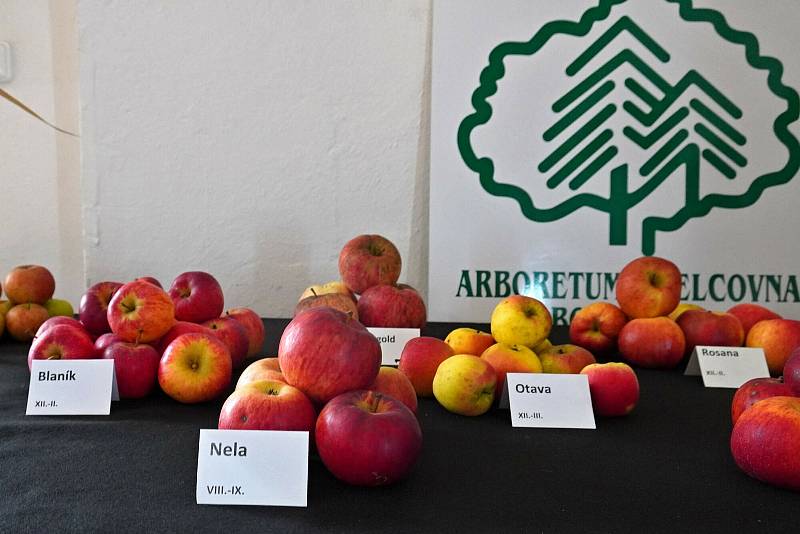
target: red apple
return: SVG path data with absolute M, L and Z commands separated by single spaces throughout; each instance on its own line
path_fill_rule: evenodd
M 335 397 L 323 408 L 316 422 L 315 433 L 317 449 L 324 464 L 335 477 L 347 483 L 362 486 L 381 486 L 394 483 L 408 477 L 422 450 L 422 432 L 414 414 L 401 401 L 378 392 L 361 390 L 348 392 Z
M 759 402 L 744 412 L 735 424 L 731 437 L 731 451 L 736 464 L 748 475 L 771 485 L 800 492 L 800 398 L 783 396 L 777 396 Z
M 489 363 L 494 369 L 497 375 L 495 398 L 500 399 L 504 386 L 507 373 L 540 373 L 543 371 L 542 364 L 538 356 L 529 348 L 522 345 L 510 345 L 498 343 L 486 349 L 480 357 Z
M 176 338 L 181 335 L 188 333 L 201 333 L 210 335 L 214 335 L 208 327 L 199 324 L 182 321 L 176 321 L 175 323 L 154 345 L 159 354 L 163 354 L 167 346 Z
M 224 296 L 219 282 L 209 273 L 198 271 L 181 273 L 173 282 L 169 290 L 169 294 L 175 304 L 175 316 L 177 320 L 198 323 L 202 323 L 220 316 L 224 308 Z
M 657 317 L 653 318 L 643 318 L 630 320 L 623 328 L 618 339 L 619 352 L 629 362 L 640 367 L 659 368 L 672 368 L 678 365 L 685 355 L 686 342 L 683 332 L 675 322 L 666 317 Z
M 86 332 L 69 325 L 57 325 L 50 328 L 34 340 L 28 353 L 28 366 L 30 370 L 33 359 L 49 360 L 70 359 L 93 359 L 97 356 L 93 341 Z
M 316 420 L 316 412 L 312 403 L 302 391 L 281 381 L 273 380 L 260 380 L 237 388 L 226 400 L 221 410 L 218 425 L 218 429 L 304 431 L 313 432 Z
M 310 309 L 299 314 L 288 324 L 281 337 L 278 353 L 280 367 L 288 383 L 300 389 L 316 402 L 323 403 L 344 392 L 369 386 L 375 379 L 381 363 L 381 350 L 379 342 L 361 323 L 334 309 L 325 307 Z
M 359 235 L 346 243 L 340 253 L 338 263 L 338 267 L 342 280 L 349 289 L 358 294 L 362 293 L 374 285 L 392 285 L 396 283 L 401 271 L 401 260 L 399 252 L 392 242 L 380 235 Z
M 735 315 L 727 313 L 696 310 L 688 310 L 681 314 L 676 322 L 684 333 L 686 344 L 686 351 L 690 353 L 696 346 L 726 346 L 737 347 L 742 346 L 745 338 L 741 323 Z
M 53 296 L 55 289 L 55 279 L 48 269 L 42 266 L 34 265 L 24 265 L 13 268 L 6 278 L 4 284 L 6 294 L 11 301 L 17 303 L 28 303 L 43 304 Z
M 679 303 L 682 284 L 681 273 L 675 264 L 666 259 L 655 257 L 642 257 L 632 261 L 626 265 L 620 273 L 615 288 L 617 300 L 623 312 L 632 318 L 648 318 L 665 316 L 674 310 Z
M 432 383 L 437 369 L 440 363 L 454 354 L 453 349 L 446 343 L 436 338 L 423 336 L 421 337 L 413 338 L 406 343 L 401 354 L 398 369 L 408 377 L 418 396 L 423 397 L 433 397 Z
M 38 329 L 34 337 L 38 337 L 48 329 L 59 324 L 64 324 L 72 326 L 81 330 L 85 331 L 83 324 L 79 321 L 71 317 L 61 316 L 53 316 L 46 320 Z
M 169 344 L 161 358 L 158 371 L 158 382 L 164 392 L 175 400 L 184 403 L 197 403 L 211 400 L 219 396 L 231 385 L 232 366 L 229 352 L 225 344 L 214 335 L 197 333 L 187 333 L 178 337 Z
M 235 387 L 238 388 L 247 384 L 263 380 L 277 380 L 285 383 L 286 380 L 279 368 L 277 356 L 270 358 L 264 358 L 255 361 L 246 367 L 239 377 Z
M 783 377 L 784 381 L 791 391 L 794 396 L 800 397 L 800 348 L 796 348 L 792 353 L 785 363 L 783 371 Z
M 44 307 L 38 304 L 27 303 L 25 304 L 19 304 L 13 307 L 6 313 L 5 320 L 5 327 L 11 337 L 18 341 L 25 342 L 30 342 L 34 337 L 37 331 L 45 321 L 49 320 L 49 315 Z
M 163 287 L 161 283 L 155 278 L 150 276 L 143 276 L 145 277 L 140 277 L 135 280 L 140 281 L 144 281 L 152 284 L 162 289 L 163 289 Z
M 479 356 L 487 349 L 496 343 L 491 334 L 472 328 L 461 327 L 453 330 L 446 336 L 444 342 L 451 347 L 453 354 L 469 354 Z
M 156 349 L 149 345 L 121 342 L 112 344 L 106 348 L 102 355 L 102 359 L 113 359 L 118 390 L 120 398 L 142 398 L 150 394 L 157 381 L 160 356 Z
M 257 355 L 261 352 L 265 338 L 265 329 L 264 324 L 260 316 L 253 309 L 242 307 L 229 309 L 226 313 L 226 316 L 231 317 L 242 325 L 245 330 L 248 341 L 248 346 L 247 357 L 249 358 Z
M 307 309 L 319 307 L 331 307 L 349 315 L 354 319 L 359 320 L 359 316 L 356 301 L 347 296 L 340 293 L 328 293 L 321 295 L 308 297 L 298 302 L 294 310 L 294 316 Z
M 115 334 L 111 333 L 107 333 L 100 336 L 95 340 L 94 345 L 98 355 L 102 355 L 106 348 L 116 343 L 120 343 L 125 342 L 124 340 Z
M 595 302 L 579 310 L 572 319 L 569 328 L 570 339 L 572 343 L 586 349 L 595 354 L 610 354 L 616 349 L 619 333 L 628 320 L 620 308 L 608 302 Z
M 758 402 L 770 397 L 779 396 L 792 396 L 791 388 L 780 379 L 776 378 L 754 378 L 746 382 L 739 387 L 734 395 L 731 406 L 731 417 L 734 425 L 745 410 Z
M 638 403 L 640 391 L 637 376 L 631 367 L 624 363 L 614 362 L 600 364 L 596 363 L 588 365 L 581 370 L 581 374 L 587 375 L 594 412 L 598 415 L 606 417 L 621 416 L 629 414 Z
M 541 362 L 543 372 L 547 373 L 570 374 L 579 374 L 584 367 L 597 362 L 594 355 L 587 350 L 576 345 L 566 344 L 554 345 L 539 353 L 539 358 Z
M 746 346 L 763 348 L 770 373 L 774 376 L 779 375 L 792 352 L 800 346 L 800 321 L 783 319 L 762 320 L 751 327 L 746 339 Z
M 762 306 L 751 303 L 742 303 L 729 308 L 728 313 L 735 315 L 740 320 L 746 337 L 753 325 L 762 320 L 781 319 L 782 317 L 776 313 Z
M 366 326 L 370 327 L 407 328 L 423 328 L 426 323 L 426 310 L 424 302 L 416 290 L 407 286 L 403 289 L 393 285 L 378 285 L 366 289 L 361 295 L 357 304 L 359 320 Z
M 123 284 L 116 282 L 106 281 L 97 283 L 90 287 L 82 297 L 79 306 L 79 318 L 82 323 L 90 334 L 98 336 L 112 331 L 108 322 L 107 313 L 108 305 L 115 293 Z
M 367 389 L 388 395 L 400 401 L 408 407 L 412 412 L 416 413 L 418 404 L 417 399 L 417 395 L 413 386 L 409 379 L 400 371 L 396 368 L 381 366 L 373 384 Z
M 143 281 L 134 281 L 121 286 L 113 296 L 108 309 L 108 319 L 112 332 L 128 342 L 146 343 L 157 340 L 167 333 L 175 323 L 174 306 L 172 301 L 167 293 L 158 287 Z
M 248 338 L 245 328 L 238 321 L 231 317 L 221 317 L 203 323 L 204 326 L 212 330 L 215 335 L 226 344 L 230 352 L 233 368 L 238 369 L 244 362 L 247 356 L 248 348 Z

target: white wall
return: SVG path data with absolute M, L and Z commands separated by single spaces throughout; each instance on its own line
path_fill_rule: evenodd
M 80 212 L 79 140 L 59 133 L 0 99 L 0 202 L 2 217 L 0 224 L 0 278 L 18 264 L 33 263 L 47 265 L 57 279 L 56 296 L 68 299 L 76 305 L 84 287 L 83 253 Z M 46 118 L 71 131 L 78 131 L 77 100 L 77 46 L 74 29 L 74 3 L 70 1 L 24 0 L 4 0 L 0 6 L 0 40 L 11 43 L 14 75 L 13 81 L 0 84 L 5 91 L 19 98 Z
M 304 286 L 338 278 L 337 257 L 343 242 L 360 233 L 382 233 L 397 245 L 405 262 L 401 279 L 425 291 L 427 283 L 427 232 L 430 0 L 378 1 L 277 0 L 164 2 L 160 0 L 115 3 L 78 0 L 86 283 L 154 274 L 166 284 L 181 271 L 199 269 L 214 273 L 223 285 L 227 305 L 249 305 L 265 316 L 288 316 Z

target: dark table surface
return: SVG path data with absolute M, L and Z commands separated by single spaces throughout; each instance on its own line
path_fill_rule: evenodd
M 0 532 L 76 531 L 131 532 L 245 531 L 256 532 L 687 532 L 799 532 L 800 495 L 751 480 L 735 466 L 729 451 L 731 389 L 704 389 L 698 377 L 684 377 L 680 371 L 637 370 L 641 387 L 641 402 L 629 417 L 597 420 L 597 430 L 512 429 L 508 411 L 495 410 L 472 419 L 447 412 L 432 399 L 420 399 L 418 415 L 425 439 L 421 459 L 409 479 L 392 487 L 373 489 L 351 487 L 337 481 L 312 453 L 309 465 L 308 508 L 196 505 L 195 494 L 199 428 L 215 428 L 223 398 L 201 405 L 180 405 L 159 392 L 144 400 L 113 402 L 110 416 L 25 417 L 29 375 L 26 363 L 27 346 L 3 339 L 0 350 Z M 274 355 L 286 320 L 268 320 L 264 355 Z M 422 333 L 442 338 L 457 325 L 431 324 Z M 550 337 L 557 342 L 566 342 L 567 332 L 562 327 Z

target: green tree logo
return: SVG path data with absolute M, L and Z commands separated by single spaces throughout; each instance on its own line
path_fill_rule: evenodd
M 491 195 L 516 199 L 525 217 L 536 222 L 550 222 L 566 217 L 582 207 L 601 211 L 609 215 L 609 245 L 624 245 L 628 243 L 629 212 L 647 200 L 668 181 L 679 182 L 683 193 L 675 211 L 642 217 L 641 244 L 643 254 L 655 253 L 656 233 L 676 231 L 691 219 L 705 216 L 715 207 L 735 209 L 753 205 L 765 189 L 791 181 L 800 166 L 800 146 L 787 127 L 799 118 L 800 103 L 797 92 L 781 83 L 783 68 L 778 60 L 760 55 L 756 36 L 732 29 L 718 11 L 693 8 L 691 0 L 654 0 L 651 4 L 675 11 L 682 23 L 696 23 L 691 31 L 715 31 L 722 44 L 733 47 L 743 66 L 764 80 L 765 94 L 775 102 L 775 117 L 762 118 L 765 136 L 757 131 L 753 142 L 744 128 L 742 107 L 761 95 L 742 98 L 739 88 L 719 87 L 699 70 L 676 63 L 669 49 L 630 15 L 622 12 L 628 0 L 600 0 L 597 6 L 588 10 L 578 22 L 558 21 L 548 23 L 527 42 L 505 42 L 493 49 L 471 100 L 475 111 L 463 120 L 458 130 L 458 146 L 465 164 L 479 175 L 482 187 Z M 495 112 L 490 101 L 509 69 L 516 68 L 527 58 L 534 59 L 556 39 L 577 41 L 580 52 L 568 61 L 560 76 L 567 78 L 558 87 L 567 87 L 549 104 L 552 120 L 537 121 L 529 131 L 502 133 L 525 145 L 529 137 L 536 137 L 537 148 L 524 153 L 522 165 L 500 168 L 492 157 L 476 155 L 480 127 L 489 123 Z M 764 157 L 763 137 L 769 137 L 782 155 Z M 548 72 L 536 72 L 536 81 L 548 80 Z M 761 161 L 753 162 L 749 156 L 761 153 Z M 728 95 L 738 93 L 740 102 Z M 533 100 L 532 105 L 548 105 Z

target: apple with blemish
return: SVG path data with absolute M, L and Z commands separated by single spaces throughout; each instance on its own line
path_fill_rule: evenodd
M 622 328 L 627 323 L 627 318 L 620 308 L 608 302 L 595 302 L 579 310 L 572 319 L 569 328 L 569 332 L 571 343 L 580 346 L 596 354 L 609 354 L 616 349 L 618 336 Z
M 495 397 L 497 374 L 491 364 L 477 356 L 465 354 L 457 354 L 442 362 L 439 366 L 433 381 L 433 393 L 438 402 L 447 410 L 454 413 L 467 416 L 477 416 L 486 413 L 490 408 Z
M 346 243 L 340 252 L 338 266 L 342 281 L 354 293 L 361 294 L 371 287 L 378 285 L 394 285 L 399 278 L 402 264 L 399 252 L 393 243 L 381 235 L 359 235 Z
M 593 363 L 583 368 L 579 373 L 587 375 L 592 403 L 594 412 L 598 415 L 605 417 L 626 416 L 634 409 L 638 402 L 640 393 L 638 379 L 633 369 L 625 363 L 617 362 Z
M 770 373 L 774 376 L 780 375 L 786 362 L 793 351 L 800 347 L 800 321 L 784 319 L 761 320 L 751 328 L 746 339 L 746 346 L 763 348 Z
M 175 338 L 167 347 L 159 362 L 158 381 L 161 388 L 168 396 L 182 403 L 198 403 L 211 400 L 221 395 L 231 385 L 232 369 L 230 354 L 225 344 L 212 334 L 188 333 Z
M 622 311 L 630 318 L 648 318 L 665 316 L 672 312 L 679 304 L 682 285 L 681 273 L 675 264 L 668 260 L 652 256 L 635 259 L 626 265 L 619 274 L 615 287 L 616 297 Z
M 413 385 L 403 372 L 393 367 L 382 366 L 379 370 L 374 382 L 366 389 L 389 395 L 405 404 L 412 412 L 416 413 L 418 404 L 417 395 Z
M 517 344 L 532 348 L 548 337 L 552 327 L 552 316 L 543 303 L 536 299 L 522 295 L 513 295 L 500 302 L 493 310 L 490 321 L 491 333 L 496 342 L 512 345 Z
M 265 379 L 248 383 L 238 387 L 227 399 L 222 407 L 218 422 L 218 429 L 247 430 L 298 431 L 313 432 L 316 420 L 316 412 L 311 401 L 302 391 L 281 381 Z
M 756 323 L 764 320 L 783 319 L 780 315 L 767 308 L 757 304 L 751 303 L 741 303 L 730 308 L 727 312 L 736 316 L 740 320 L 746 337 L 750 330 Z
M 110 345 L 103 351 L 102 358 L 114 360 L 114 366 L 119 396 L 123 399 L 133 399 L 146 397 L 152 392 L 156 384 L 160 360 L 160 356 L 156 349 L 147 344 L 139 343 L 118 342 Z
M 366 326 L 371 327 L 400 328 L 423 328 L 426 323 L 426 307 L 421 297 L 417 291 L 409 286 L 400 287 L 393 285 L 376 285 L 365 290 L 358 300 L 357 307 L 359 321 Z
M 37 331 L 45 321 L 49 320 L 49 315 L 44 307 L 38 304 L 28 303 L 24 304 L 19 304 L 11 308 L 7 313 L 5 317 L 5 327 L 11 337 L 20 342 L 30 342 L 34 337 Z
M 30 371 L 33 359 L 46 360 L 87 359 L 94 359 L 97 355 L 92 339 L 86 332 L 73 326 L 61 324 L 51 327 L 33 341 L 28 353 L 28 366 Z
M 577 374 L 588 365 L 596 363 L 596 359 L 592 353 L 584 348 L 570 344 L 563 344 L 559 345 L 555 345 L 543 351 L 538 355 L 541 362 L 543 373 L 569 374 Z
M 176 320 L 197 323 L 202 323 L 218 317 L 222 314 L 224 307 L 224 298 L 221 286 L 214 276 L 206 272 L 198 271 L 191 271 L 180 274 L 172 283 L 168 292 L 174 304 Z
M 497 375 L 495 396 L 498 400 L 502 393 L 506 378 L 507 373 L 539 373 L 543 372 L 542 364 L 537 354 L 529 348 L 523 345 L 509 345 L 501 343 L 497 343 L 489 347 L 482 353 L 480 357 L 491 365 L 494 369 Z
M 238 369 L 244 362 L 247 356 L 249 344 L 246 331 L 242 325 L 232 317 L 223 316 L 203 323 L 203 326 L 208 328 L 221 340 L 225 343 L 229 350 L 231 357 L 233 368 Z
M 686 340 L 682 330 L 675 322 L 664 316 L 660 317 L 633 319 L 626 324 L 620 333 L 618 341 L 619 352 L 626 361 L 640 367 L 653 368 L 673 368 L 679 364 L 685 355 Z
M 749 380 L 737 389 L 731 404 L 731 417 L 734 425 L 745 410 L 758 402 L 770 397 L 779 396 L 792 396 L 793 393 L 789 385 L 779 378 L 755 378 Z
M 22 304 L 26 303 L 43 304 L 53 297 L 55 289 L 55 279 L 47 268 L 37 265 L 23 265 L 16 267 L 9 272 L 5 279 L 3 286 L 10 301 Z
M 108 306 L 115 293 L 123 284 L 118 282 L 108 281 L 104 281 L 95 284 L 90 287 L 82 297 L 79 304 L 79 319 L 90 334 L 98 336 L 112 331 L 108 322 Z
M 448 358 L 455 354 L 450 345 L 437 338 L 425 336 L 420 336 L 409 340 L 405 345 L 401 353 L 398 369 L 409 379 L 417 395 L 421 397 L 433 397 L 433 380 L 439 365 Z
M 698 310 L 687 310 L 678 318 L 677 323 L 684 333 L 687 354 L 691 352 L 695 346 L 722 346 L 739 347 L 743 345 L 745 338 L 744 331 L 740 321 L 735 315 L 729 313 Z
M 308 309 L 320 307 L 329 307 L 340 311 L 351 316 L 354 320 L 359 320 L 359 315 L 356 301 L 347 296 L 340 293 L 328 293 L 323 295 L 307 297 L 299 302 L 295 307 L 293 317 Z
M 163 290 L 147 282 L 141 281 L 133 281 L 124 285 L 117 290 L 109 303 L 107 315 L 111 331 L 127 342 L 148 343 L 157 340 L 166 334 L 175 323 L 174 306 L 168 294 Z
M 471 354 L 479 357 L 485 350 L 496 343 L 491 334 L 480 330 L 465 327 L 461 327 L 453 330 L 447 335 L 444 341 L 452 350 L 453 354 Z
M 255 356 L 261 352 L 265 338 L 265 329 L 264 324 L 260 316 L 253 309 L 242 307 L 237 307 L 227 311 L 225 315 L 234 319 L 245 329 L 248 341 L 248 345 L 247 358 Z

